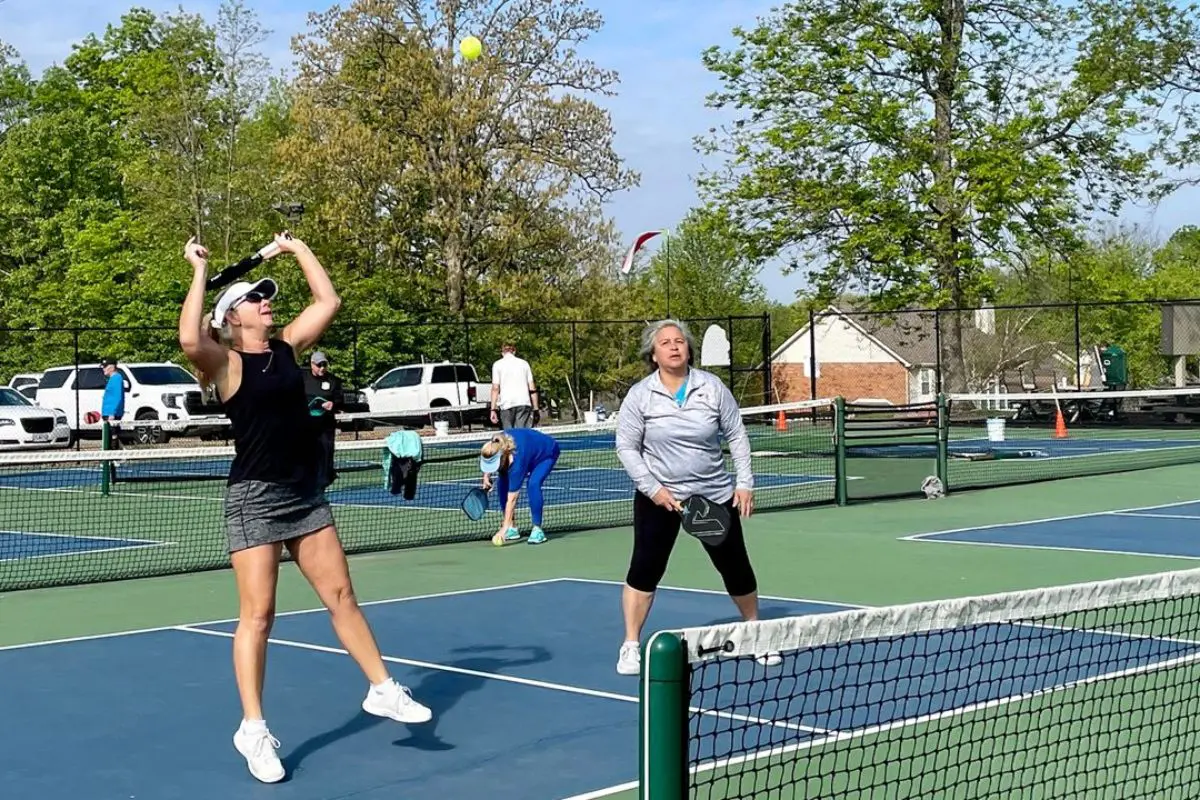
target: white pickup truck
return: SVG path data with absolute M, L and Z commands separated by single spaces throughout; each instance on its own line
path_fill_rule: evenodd
M 360 391 L 372 415 L 387 417 L 425 416 L 430 409 L 446 407 L 448 412 L 434 414 L 435 418 L 448 420 L 452 426 L 483 421 L 487 414 L 490 387 L 484 387 L 484 398 L 479 398 L 480 391 L 477 373 L 472 365 L 461 362 L 442 361 L 398 366 L 389 370 Z
M 136 427 L 134 437 L 140 443 L 164 443 L 173 435 L 186 436 L 193 432 L 197 423 L 210 423 L 202 429 L 211 430 L 212 424 L 226 420 L 220 413 L 194 415 L 189 407 L 194 407 L 200 396 L 200 384 L 190 372 L 171 362 L 119 362 L 117 368 L 126 383 L 124 420 L 161 421 L 161 425 Z M 89 411 L 100 412 L 106 379 L 99 365 L 51 367 L 43 372 L 36 390 L 36 405 L 60 410 L 65 413 L 71 427 L 77 433 L 84 430 L 98 436 L 99 426 L 86 424 L 85 417 Z

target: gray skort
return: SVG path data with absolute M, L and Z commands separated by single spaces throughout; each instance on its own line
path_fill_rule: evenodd
M 293 539 L 335 524 L 332 511 L 322 489 L 315 484 L 297 485 L 249 480 L 236 483 L 227 487 L 225 502 L 225 516 L 229 553 L 257 546 Z

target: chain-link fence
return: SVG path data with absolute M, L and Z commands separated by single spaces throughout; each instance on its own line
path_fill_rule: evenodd
M 615 412 L 628 389 L 649 372 L 638 351 L 645 320 L 545 320 L 509 321 L 381 322 L 338 321 L 316 346 L 329 360 L 329 372 L 341 379 L 348 393 L 347 413 L 396 418 L 446 405 L 456 407 L 453 418 L 459 423 L 482 420 L 491 396 L 491 372 L 504 344 L 514 344 L 518 355 L 530 362 L 546 418 L 568 422 L 582 420 L 584 411 Z M 97 439 L 105 376 L 99 365 L 102 358 L 117 359 L 125 380 L 125 420 L 142 422 L 147 443 L 170 438 L 188 420 L 221 412 L 214 394 L 200 390 L 192 367 L 180 350 L 175 326 L 137 328 L 0 330 L 0 379 L 38 405 L 64 411 L 74 438 Z M 698 343 L 694 363 L 722 377 L 743 407 L 771 403 L 770 317 L 763 315 L 686 320 Z M 216 438 L 226 438 L 226 430 L 213 430 Z M 305 366 L 311 352 L 298 355 Z
M 831 308 L 810 313 L 808 322 L 772 353 L 773 400 L 777 402 L 841 396 L 852 402 L 902 405 L 934 401 L 938 393 L 994 393 L 1089 389 L 1105 385 L 1104 352 L 1111 344 L 1125 352 L 1127 374 L 1123 388 L 1165 388 L 1200 384 L 1196 366 L 1200 355 L 1200 298 L 1168 301 L 1086 302 L 1058 304 L 872 312 Z

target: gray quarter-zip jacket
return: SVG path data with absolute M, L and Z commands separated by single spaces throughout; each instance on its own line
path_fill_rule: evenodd
M 616 447 L 618 458 L 640 492 L 652 499 L 663 486 L 680 502 L 695 494 L 723 504 L 731 498 L 735 489 L 753 489 L 749 441 L 736 400 L 718 377 L 704 370 L 691 369 L 682 406 L 663 384 L 656 370 L 631 388 L 621 405 L 617 416 Z M 736 473 L 736 484 L 727 471 L 720 442 L 722 435 L 727 442 Z

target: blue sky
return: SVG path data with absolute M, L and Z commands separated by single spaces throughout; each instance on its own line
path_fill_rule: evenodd
M 583 54 L 604 67 L 616 70 L 622 78 L 615 97 L 602 99 L 613 115 L 618 153 L 641 175 L 641 185 L 614 198 L 608 209 L 628 241 L 641 230 L 673 226 L 697 201 L 694 179 L 704 164 L 692 145 L 694 136 L 705 133 L 718 119 L 703 103 L 717 84 L 700 64 L 700 54 L 707 46 L 732 44 L 731 29 L 737 25 L 748 27 L 778 3 L 765 0 L 593 0 L 606 20 L 604 29 L 581 48 Z M 65 57 L 74 43 L 90 32 L 101 32 L 133 4 L 130 0 L 3 0 L 0 4 L 0 38 L 17 48 L 34 73 Z M 327 9 L 331 4 L 317 0 L 247 0 L 272 34 L 265 48 L 276 69 L 285 70 L 291 64 L 290 38 L 305 29 L 307 12 Z M 1145 227 L 1151 234 L 1164 238 L 1181 225 L 1199 223 L 1200 190 L 1192 189 L 1178 193 L 1156 207 L 1127 208 L 1121 221 Z M 777 267 L 766 267 L 760 277 L 772 298 L 788 303 L 803 284 L 802 275 L 782 275 Z M 191 0 L 182 7 L 215 21 L 217 3 L 213 0 Z M 180 3 L 148 0 L 137 4 L 156 11 L 175 11 Z

